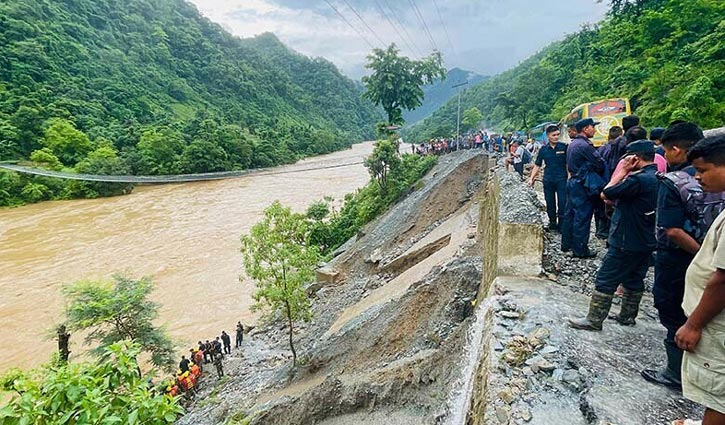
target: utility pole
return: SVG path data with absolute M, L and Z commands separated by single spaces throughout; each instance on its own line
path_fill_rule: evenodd
M 458 93 L 458 97 L 457 120 L 456 143 L 456 150 L 460 150 L 460 122 L 461 96 L 461 92 L 459 89 Z M 452 88 L 456 88 L 467 85 L 468 83 L 467 81 L 462 83 L 452 86 Z

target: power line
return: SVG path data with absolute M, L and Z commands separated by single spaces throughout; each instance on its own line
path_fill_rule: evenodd
M 414 0 L 409 0 L 409 2 L 413 8 L 418 18 L 430 40 L 434 49 L 439 50 L 432 35 L 424 18 L 417 5 Z
M 384 48 L 386 44 L 378 35 L 373 29 L 363 18 L 357 11 L 349 2 L 348 0 L 343 0 L 344 2 L 353 12 L 364 25 L 373 35 L 381 44 Z
M 407 48 L 414 54 L 422 58 L 422 56 L 417 49 L 416 45 L 414 50 L 408 41 L 402 34 L 398 28 L 393 21 L 385 11 L 381 4 L 378 0 L 374 0 L 380 12 L 390 25 L 395 31 L 400 39 L 401 39 Z
M 423 51 L 418 48 L 413 37 L 411 37 L 405 26 L 395 13 L 394 9 L 390 5 L 387 0 L 382 0 L 391 12 L 391 16 L 394 18 L 410 41 L 415 48 L 417 52 Z M 423 54 L 418 53 L 419 57 L 423 57 Z
M 445 33 L 448 43 L 451 48 L 454 55 L 458 56 L 455 48 L 452 42 L 448 32 L 446 24 L 444 23 L 440 9 L 436 0 L 433 0 L 438 16 Z
M 328 0 L 324 0 L 336 13 L 345 23 L 349 26 L 368 44 L 371 49 L 375 49 L 375 47 L 364 35 L 357 27 L 353 26 L 347 18 Z

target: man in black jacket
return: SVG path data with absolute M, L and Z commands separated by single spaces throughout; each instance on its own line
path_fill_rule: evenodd
M 610 310 L 614 293 L 620 283 L 624 289 L 620 312 L 616 319 L 621 325 L 634 326 L 644 288 L 644 278 L 650 265 L 651 255 L 656 246 L 654 233 L 656 220 L 658 178 L 656 164 L 654 164 L 654 144 L 650 141 L 638 141 L 628 145 L 624 165 L 612 178 L 602 192 L 602 198 L 617 201 L 613 217 L 608 241 L 609 247 L 595 280 L 595 290 L 592 294 L 588 315 L 580 319 L 569 319 L 570 326 L 577 329 L 590 330 L 600 330 Z

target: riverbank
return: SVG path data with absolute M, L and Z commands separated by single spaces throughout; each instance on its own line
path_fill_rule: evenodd
M 0 329 L 0 337 L 5 343 L 0 350 L 0 367 L 31 367 L 46 361 L 55 349 L 55 342 L 44 338 L 48 330 L 61 317 L 63 301 L 60 291 L 61 285 L 83 279 L 106 279 L 116 271 L 128 271 L 135 276 L 152 276 L 158 285 L 152 299 L 162 305 L 160 321 L 166 324 L 172 336 L 187 345 L 225 330 L 230 333 L 237 321 L 252 324 L 257 316 L 249 311 L 254 284 L 248 281 L 238 282 L 242 271 L 239 237 L 262 217 L 264 208 L 277 198 L 297 211 L 303 211 L 312 202 L 327 196 L 339 199 L 365 185 L 369 179 L 368 171 L 361 165 L 342 168 L 321 168 L 297 173 L 260 175 L 229 180 L 158 186 L 141 186 L 128 196 L 88 200 L 54 201 L 0 210 L 0 315 L 3 325 Z M 373 143 L 355 144 L 352 149 L 309 159 L 283 169 L 308 168 L 310 163 L 331 165 L 360 161 L 372 152 Z M 71 338 L 73 357 L 82 355 L 84 348 L 80 337 L 75 336 Z
M 639 370 L 662 362 L 661 342 L 664 334 L 651 308 L 651 295 L 646 295 L 636 327 L 623 327 L 609 320 L 603 332 L 593 333 L 569 329 L 564 318 L 586 312 L 592 272 L 602 259 L 578 260 L 557 253 L 557 236 L 542 232 L 544 213 L 536 192 L 525 186 L 514 174 L 499 171 L 496 179 L 486 170 L 486 160 L 477 152 L 462 152 L 443 157 L 413 193 L 380 218 L 369 225 L 324 270 L 318 282 L 308 289 L 314 297 L 315 320 L 297 331 L 296 338 L 303 364 L 293 370 L 286 347 L 286 334 L 280 326 L 271 323 L 256 329 L 229 361 L 229 381 L 202 393 L 207 397 L 193 406 L 179 424 L 308 424 L 342 425 L 363 423 L 410 424 L 538 424 L 542 425 L 663 423 L 679 417 L 697 417 L 701 408 L 683 399 L 679 393 L 647 383 L 639 375 Z

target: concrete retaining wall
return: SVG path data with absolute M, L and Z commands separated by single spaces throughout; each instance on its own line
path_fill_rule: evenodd
M 487 178 L 480 195 L 480 204 L 478 236 L 483 262 L 483 276 L 476 303 L 485 303 L 493 295 L 495 279 L 500 275 L 535 276 L 542 272 L 543 232 L 541 224 L 526 224 L 503 222 L 500 219 L 501 197 L 507 194 L 502 194 L 498 176 L 492 161 L 487 169 Z M 472 388 L 471 403 L 466 425 L 482 425 L 492 422 L 486 420 L 485 413 L 489 397 L 487 384 L 491 365 L 493 326 L 493 316 L 490 312 L 484 323 L 484 333 L 482 354 L 476 371 Z

